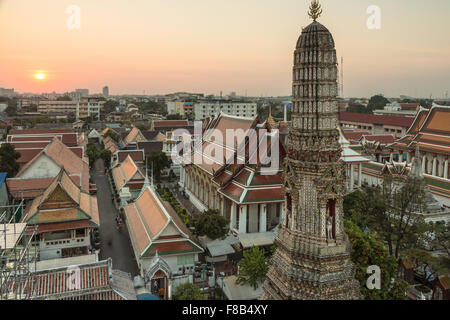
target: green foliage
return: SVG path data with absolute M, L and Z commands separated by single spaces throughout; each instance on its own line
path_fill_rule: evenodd
M 101 158 L 104 162 L 106 167 L 110 167 L 109 166 L 111 162 L 111 158 L 112 154 L 110 150 L 104 149 L 99 153 L 99 158 Z
M 426 249 L 418 247 L 411 248 L 405 251 L 402 255 L 414 263 L 416 268 L 422 268 L 426 270 L 431 271 L 425 281 L 426 283 L 432 275 L 445 275 L 450 274 L 450 223 L 440 222 L 435 223 L 430 223 L 430 232 L 429 230 L 431 240 L 429 243 L 433 250 L 443 250 L 447 255 L 432 255 L 430 251 Z
M 87 156 L 88 156 L 91 167 L 100 156 L 100 153 L 97 148 L 95 144 L 91 141 L 90 140 L 87 146 Z
M 116 107 L 119 106 L 119 102 L 110 99 L 106 101 L 103 107 L 103 112 L 106 114 L 108 114 L 115 111 Z
M 387 99 L 382 95 L 376 95 L 372 97 L 371 97 L 368 104 L 367 108 L 369 111 L 369 113 L 373 113 L 373 110 L 382 109 L 388 104 L 390 103 L 388 99 Z
M 265 250 L 258 247 L 254 247 L 243 252 L 243 257 L 239 263 L 239 273 L 237 276 L 236 284 L 248 284 L 252 286 L 255 290 L 264 282 L 268 269 L 268 262 L 265 256 Z
M 15 151 L 15 149 L 14 145 L 7 143 L 5 143 L 0 146 L 0 172 L 7 172 L 8 177 L 12 178 L 16 175 L 20 168 L 20 164 L 16 161 L 20 158 L 21 154 L 20 153 Z
M 194 217 L 192 221 L 192 225 L 195 229 L 194 233 L 199 236 L 207 236 L 213 240 L 224 237 L 228 234 L 229 230 L 229 221 L 225 217 L 221 216 L 218 210 L 212 210 L 210 209 L 201 214 Z
M 346 108 L 346 112 L 361 113 L 370 113 L 370 109 L 369 109 L 365 106 L 361 104 L 355 103 L 349 103 L 349 105 L 347 109 Z
M 178 286 L 173 296 L 175 300 L 203 300 L 203 296 L 200 287 L 190 283 L 185 283 L 179 286 Z
M 351 257 L 356 266 L 356 278 L 360 284 L 360 290 L 366 300 L 406 300 L 406 289 L 408 284 L 401 280 L 396 280 L 393 284 L 391 280 L 396 278 L 397 265 L 396 260 L 393 256 L 388 253 L 382 242 L 376 239 L 373 235 L 362 232 L 360 228 L 350 220 L 346 219 L 344 221 L 345 230 L 352 244 L 352 250 Z M 367 268 L 373 265 L 379 266 L 381 271 L 381 290 L 375 289 L 369 290 L 365 284 L 369 276 L 367 273 Z
M 364 186 L 361 190 L 346 196 L 344 202 L 344 208 L 354 222 L 364 230 L 371 230 L 377 233 L 388 245 L 389 253 L 398 257 L 401 251 L 412 247 L 423 246 L 429 226 L 426 225 L 422 217 L 415 213 L 426 212 L 426 198 L 425 183 L 423 179 L 411 177 L 403 181 L 396 181 L 390 176 L 385 176 L 383 184 L 378 186 Z
M 169 114 L 171 115 L 167 115 L 166 118 L 168 120 L 181 120 L 184 118 L 179 114 Z
M 180 217 L 184 223 L 185 225 L 189 225 L 190 221 L 190 218 L 188 213 L 181 205 L 178 200 L 172 193 L 168 188 L 160 189 L 160 188 L 157 190 L 161 197 L 161 199 L 167 202 L 173 207 L 175 211 Z
M 443 222 L 439 222 L 435 223 L 431 223 L 430 226 L 430 230 L 434 237 L 431 243 L 435 250 L 445 250 L 447 254 L 448 258 L 450 258 L 450 222 L 447 223 Z
M 72 99 L 67 95 L 63 95 L 65 96 L 58 97 L 57 100 L 58 101 L 72 101 Z
M 171 162 L 171 161 L 164 152 L 158 151 L 154 152 L 153 152 L 148 156 L 148 160 L 147 162 L 148 168 L 152 169 L 154 177 L 157 182 L 161 182 L 161 172 L 165 169 L 166 169 L 170 168 Z
M 146 102 L 136 102 L 136 104 L 139 108 L 142 113 L 162 113 L 166 111 L 166 107 L 165 103 L 161 102 L 150 101 Z
M 116 133 L 111 129 L 112 130 L 108 130 L 107 133 L 104 134 L 103 138 L 106 139 L 107 137 L 111 137 L 111 139 L 115 141 L 117 143 L 118 143 L 120 138 L 118 134 Z

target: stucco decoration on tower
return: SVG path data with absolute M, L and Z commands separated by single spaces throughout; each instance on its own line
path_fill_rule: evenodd
M 340 160 L 342 151 L 339 141 L 337 87 L 337 64 L 334 40 L 328 29 L 316 20 L 322 12 L 320 5 L 316 0 L 311 3 L 309 15 L 314 21 L 303 30 L 298 40 L 294 54 L 293 83 L 293 107 L 287 146 L 288 155 L 284 160 L 284 176 L 286 217 L 276 239 L 277 249 L 273 256 L 263 289 L 262 299 L 340 300 L 360 299 L 359 284 L 354 278 L 355 267 L 350 259 L 351 247 L 343 226 L 343 198 L 345 190 L 345 164 Z

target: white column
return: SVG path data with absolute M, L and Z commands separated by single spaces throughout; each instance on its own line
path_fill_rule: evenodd
M 444 178 L 447 179 L 448 179 L 448 158 L 444 163 Z
M 350 190 L 351 192 L 354 188 L 354 173 L 353 164 L 350 164 Z
M 247 205 L 244 205 L 240 207 L 240 211 L 239 228 L 239 233 L 246 233 L 247 227 Z
M 390 162 L 394 161 L 393 160 L 393 154 L 391 151 L 390 156 Z
M 260 220 L 260 224 L 259 231 L 262 232 L 266 232 L 267 230 L 267 206 L 268 205 L 265 204 L 261 205 Z
M 230 229 L 234 229 L 236 226 L 236 210 L 237 205 L 233 202 L 232 201 L 231 210 Z
M 359 163 L 358 181 L 358 186 L 361 187 L 362 185 L 362 163 Z
M 425 171 L 427 158 L 425 157 L 427 156 L 423 156 L 422 161 L 422 172 L 425 173 L 426 173 Z
M 411 155 L 408 151 L 407 154 L 407 161 L 406 159 L 407 163 L 411 163 Z
M 442 161 L 439 161 L 438 169 L 437 172 L 438 170 L 438 175 L 439 177 L 443 177 L 444 175 L 444 161 L 440 160 Z
M 435 156 L 433 159 L 433 164 L 432 175 L 435 176 L 437 175 L 437 170 L 436 172 L 437 166 L 437 159 Z

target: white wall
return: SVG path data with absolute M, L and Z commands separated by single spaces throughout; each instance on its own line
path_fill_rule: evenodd
M 20 177 L 25 179 L 38 178 L 46 178 L 53 177 L 57 176 L 61 168 L 52 160 L 47 156 L 43 154 L 37 159 L 22 173 Z

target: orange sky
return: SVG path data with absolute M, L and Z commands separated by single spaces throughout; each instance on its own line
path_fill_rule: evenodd
M 217 94 L 221 91 L 252 95 L 289 95 L 291 90 L 293 51 L 302 27 L 310 23 L 306 13 L 310 1 L 303 0 L 45 0 L 0 0 L 0 87 L 13 88 L 20 92 L 62 92 L 88 87 L 92 93 L 99 92 L 104 85 L 109 85 L 111 94 L 138 93 L 154 94 L 181 91 L 191 91 Z M 344 96 L 369 96 L 380 92 L 388 96 L 406 95 L 443 97 L 446 91 L 450 91 L 450 0 L 425 0 L 322 0 L 323 16 L 319 19 L 334 35 L 338 56 L 345 56 Z M 377 4 L 381 9 L 381 30 L 367 30 L 367 6 Z M 81 30 L 69 30 L 66 25 L 69 16 L 65 11 L 73 3 L 81 8 Z M 35 72 L 46 72 L 47 79 L 39 81 L 34 78 Z

